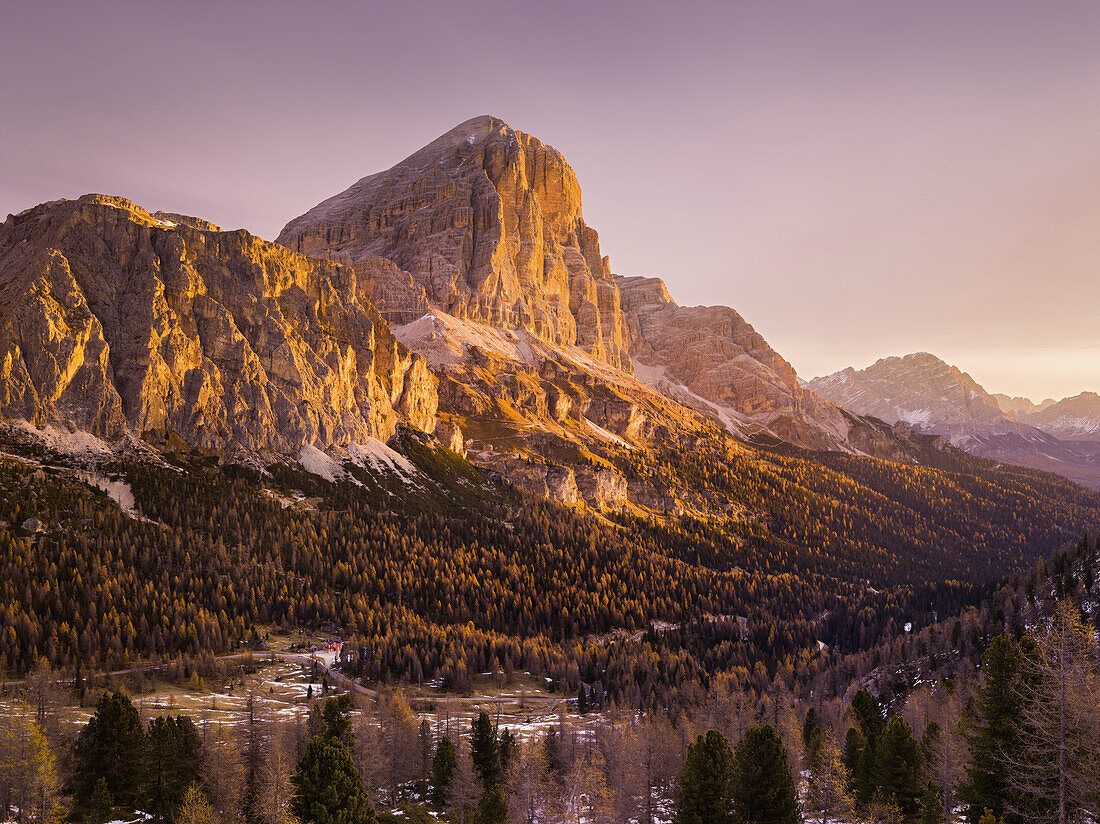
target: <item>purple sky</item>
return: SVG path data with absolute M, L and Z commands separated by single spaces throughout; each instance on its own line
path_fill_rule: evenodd
M 991 391 L 1061 397 L 1100 385 L 1100 3 L 933 1 L 693 3 L 511 2 L 67 2 L 0 0 L 0 216 L 46 200 L 94 191 L 124 195 L 149 208 L 186 212 L 272 239 L 286 221 L 373 171 L 383 170 L 471 115 L 493 114 L 561 149 L 584 186 L 584 209 L 617 273 L 661 275 L 680 303 L 725 303 L 738 309 L 806 377 L 917 350 L 932 351 L 968 371 Z

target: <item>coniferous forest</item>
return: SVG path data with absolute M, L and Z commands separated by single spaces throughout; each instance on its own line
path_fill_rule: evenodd
M 1079 535 L 1097 529 L 1097 496 L 1040 473 L 974 462 L 965 472 L 849 458 L 775 455 L 741 465 L 649 455 L 635 472 L 694 473 L 693 482 L 720 495 L 738 495 L 766 518 L 720 522 L 607 513 L 601 517 L 527 496 L 424 438 L 405 432 L 399 446 L 422 472 L 418 484 L 348 466 L 350 478 L 334 483 L 282 464 L 260 472 L 186 454 L 111 467 L 134 491 L 130 514 L 59 461 L 15 443 L 2 467 L 0 653 L 7 679 L 0 804 L 20 821 L 75 820 L 102 822 L 137 813 L 170 822 L 427 820 L 442 815 L 455 822 L 734 822 L 820 820 L 1016 822 L 1091 820 L 1100 799 L 1095 753 L 1099 752 L 1096 543 Z M 369 689 L 369 696 L 327 679 L 294 719 L 269 711 L 251 694 L 231 725 L 145 708 L 141 696 L 157 682 L 227 683 L 258 667 L 271 636 L 320 631 L 343 641 L 334 672 Z M 489 673 L 544 680 L 558 720 L 533 730 L 486 712 L 453 715 L 412 692 L 430 682 L 443 694 L 476 699 Z M 78 705 L 87 720 L 64 725 L 62 707 Z

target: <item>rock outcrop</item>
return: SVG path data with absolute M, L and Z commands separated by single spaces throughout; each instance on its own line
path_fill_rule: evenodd
M 424 314 L 426 303 L 458 318 L 508 329 L 523 329 L 552 344 L 575 345 L 612 366 L 631 370 L 618 292 L 595 231 L 585 224 L 581 210 L 581 191 L 573 170 L 557 150 L 491 116 L 482 116 L 463 123 L 387 171 L 369 176 L 287 224 L 277 242 L 303 254 L 329 257 L 368 270 L 378 308 L 389 322 L 403 325 Z M 380 257 L 393 263 L 392 269 L 372 259 Z
M 430 431 L 435 425 L 437 385 L 424 360 L 399 343 L 370 303 L 352 268 L 299 255 L 242 231 L 222 232 L 204 220 L 160 213 L 158 218 L 124 199 L 90 194 L 77 200 L 47 203 L 8 219 L 0 228 L 0 416 L 88 431 L 106 437 L 172 431 L 194 445 L 226 451 L 270 451 L 293 456 L 306 444 L 326 448 L 371 438 L 389 439 L 400 419 Z
M 662 279 L 642 277 L 617 277 L 636 374 L 648 383 L 684 403 L 716 415 L 735 435 L 754 436 L 762 426 L 778 437 L 808 448 L 827 449 L 846 446 L 850 424 L 840 410 L 801 386 L 794 369 L 733 309 L 722 306 L 681 307 L 672 299 Z

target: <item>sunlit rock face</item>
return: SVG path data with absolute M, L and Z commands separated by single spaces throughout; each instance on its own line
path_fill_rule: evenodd
M 352 268 L 299 255 L 242 231 L 224 232 L 203 220 L 162 213 L 155 217 L 125 199 L 91 195 L 42 205 L 7 220 L 0 228 L 0 416 L 92 432 L 107 437 L 170 430 L 196 445 L 223 450 L 268 450 L 293 455 L 304 445 L 337 446 L 370 437 L 389 438 L 401 418 L 426 430 L 434 428 L 437 399 L 436 380 L 423 360 L 397 342 L 360 287 Z
M 573 170 L 557 150 L 493 117 L 481 116 L 461 124 L 389 170 L 365 178 L 287 224 L 277 241 L 298 253 L 328 257 L 371 269 L 375 299 L 386 320 L 401 325 L 423 314 L 427 304 L 456 317 L 506 329 L 525 329 L 548 343 L 574 345 L 614 367 L 631 370 L 618 292 L 595 231 L 585 224 L 581 210 L 581 191 Z M 370 259 L 380 256 L 396 264 L 391 270 Z
M 751 435 L 754 427 L 763 426 L 782 439 L 810 448 L 827 449 L 847 447 L 850 421 L 839 410 L 800 385 L 795 371 L 739 313 L 726 306 L 678 306 L 661 279 L 641 277 L 617 277 L 637 376 L 681 401 L 713 413 L 734 433 Z

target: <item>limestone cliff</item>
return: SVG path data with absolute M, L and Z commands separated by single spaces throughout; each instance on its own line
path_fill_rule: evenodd
M 242 231 L 223 232 L 199 219 L 161 213 L 156 218 L 125 199 L 90 194 L 77 200 L 47 203 L 8 219 L 0 228 L 0 416 L 88 431 L 107 437 L 172 430 L 194 445 L 227 451 L 244 450 L 295 454 L 307 443 L 323 448 L 392 435 L 400 418 L 429 431 L 435 426 L 437 383 L 423 359 L 411 353 L 392 336 L 350 267 L 304 257 Z
M 681 307 L 672 299 L 662 279 L 641 277 L 617 277 L 637 376 L 672 397 L 717 416 L 727 428 L 739 435 L 754 436 L 762 427 L 779 438 L 810 448 L 825 449 L 848 447 L 850 419 L 834 406 L 800 385 L 794 369 L 735 310 L 724 306 Z
M 277 241 L 302 254 L 324 256 L 372 269 L 379 308 L 390 323 L 405 324 L 424 314 L 425 303 L 456 317 L 507 329 L 524 329 L 552 344 L 575 345 L 612 366 L 631 370 L 618 292 L 595 231 L 585 224 L 581 210 L 581 191 L 573 170 L 558 151 L 492 117 L 482 116 L 463 123 L 387 171 L 371 175 L 287 224 Z M 384 257 L 396 265 L 392 270 L 382 267 L 371 257 Z

